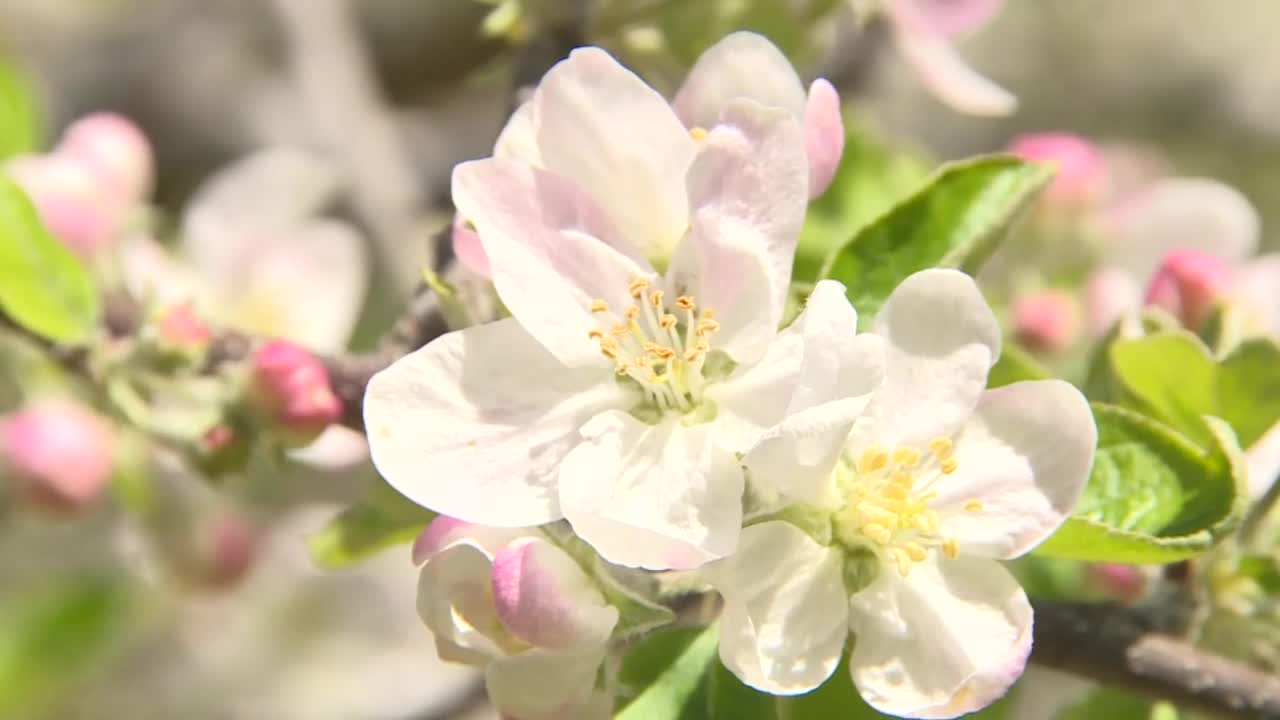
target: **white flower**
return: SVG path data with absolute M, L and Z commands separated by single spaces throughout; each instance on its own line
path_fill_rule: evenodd
M 802 330 L 849 306 L 834 283 L 814 295 L 805 321 L 778 336 L 793 255 L 807 200 L 808 169 L 801 126 L 788 112 L 740 99 L 730 102 L 717 125 L 695 142 L 663 98 L 598 48 L 579 49 L 547 74 L 527 110 L 538 118 L 527 138 L 547 167 L 563 168 L 564 175 L 502 156 L 466 163 L 454 169 L 453 196 L 460 213 L 474 225 L 488 257 L 495 289 L 514 317 L 445 335 L 373 377 L 363 405 L 373 460 L 387 481 L 416 503 L 469 522 L 498 526 L 534 526 L 565 517 L 611 563 L 649 568 L 687 568 L 732 553 L 740 527 L 743 474 L 732 452 L 742 449 L 748 433 L 776 422 L 785 410 L 795 372 L 827 339 Z M 661 276 L 647 257 L 671 259 Z
M 802 126 L 809 170 L 808 195 L 815 198 L 830 184 L 842 154 L 844 137 L 838 93 L 826 79 L 814 80 L 807 92 L 787 58 L 767 39 L 755 33 L 737 31 L 702 53 L 669 107 L 651 90 L 638 106 L 634 87 L 643 83 L 616 65 L 604 52 L 593 48 L 576 51 L 570 61 L 550 71 L 530 100 L 516 110 L 498 138 L 492 156 L 522 162 L 573 180 L 583 192 L 589 194 L 634 250 L 661 264 L 668 260 L 686 220 L 681 178 L 697 145 L 705 139 L 710 128 L 727 121 L 732 125 L 743 110 L 730 110 L 744 99 L 789 113 Z M 491 274 L 485 252 L 476 233 L 460 220 L 453 232 L 454 252 L 467 267 L 483 275 Z M 614 108 L 609 93 L 627 86 L 631 101 Z M 655 203 L 635 202 L 646 193 L 656 193 Z M 628 118 L 619 110 L 640 112 Z
M 808 531 L 776 518 L 744 528 L 737 555 L 709 566 L 708 577 L 726 599 L 721 626 L 721 658 L 745 683 L 775 694 L 800 694 L 820 685 L 838 664 L 848 634 L 855 636 L 849 667 L 863 697 L 879 711 L 906 717 L 953 717 L 987 705 L 1003 693 L 1023 669 L 1031 640 L 1031 607 L 1014 578 L 997 561 L 1020 556 L 1047 537 L 1066 518 L 1087 481 L 1097 432 L 1085 398 L 1069 384 L 1052 380 L 1020 383 L 985 391 L 986 374 L 999 353 L 999 325 L 971 279 L 955 270 L 928 270 L 908 277 L 890 297 L 874 325 L 884 344 L 885 378 L 868 405 L 840 400 L 810 405 L 768 432 L 744 458 L 753 477 L 768 481 L 783 496 L 812 504 L 785 511 L 781 517 L 802 518 Z
M 414 562 L 423 563 L 418 596 L 419 615 L 435 635 L 440 659 L 484 667 L 488 693 L 502 716 L 518 720 L 611 717 L 609 696 L 595 690 L 596 679 L 620 613 L 607 603 L 591 579 L 571 557 L 530 529 L 479 527 L 441 515 L 424 532 L 414 546 Z

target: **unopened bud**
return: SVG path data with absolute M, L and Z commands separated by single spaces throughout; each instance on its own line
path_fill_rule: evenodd
M 116 208 L 101 197 L 93 176 L 83 164 L 72 159 L 54 154 L 45 156 L 32 156 L 15 159 L 7 167 L 8 172 L 27 194 L 44 224 L 49 231 L 80 257 L 87 259 L 94 257 L 109 244 L 119 223 L 120 215 Z
M 1030 349 L 1045 352 L 1057 352 L 1069 346 L 1077 337 L 1079 330 L 1078 310 L 1074 299 L 1066 291 L 1048 290 L 1023 296 L 1014 300 L 1012 307 L 1013 322 L 1015 335 L 1021 343 Z
M 256 530 L 246 519 L 237 514 L 229 512 L 218 512 L 208 519 L 204 529 L 205 537 L 201 539 L 204 546 L 204 581 L 206 586 L 212 589 L 222 589 L 234 586 L 245 577 L 257 555 L 258 542 Z
M 169 307 L 162 311 L 156 323 L 159 342 L 166 348 L 182 352 L 199 352 L 206 348 L 211 338 L 211 332 L 207 324 L 196 315 L 190 304 L 183 303 Z
M 342 404 L 332 390 L 327 370 L 319 360 L 306 350 L 290 342 L 276 339 L 261 347 L 254 355 L 252 361 L 251 402 L 267 419 L 284 445 L 291 447 L 300 447 L 308 444 L 342 415 Z
M 62 514 L 72 514 L 89 508 L 103 493 L 112 468 L 112 436 L 108 424 L 93 412 L 68 402 L 50 402 L 27 408 L 0 420 L 0 458 L 3 462 L 3 474 L 11 480 L 17 497 L 42 510 Z
M 1146 304 L 1163 308 L 1179 319 L 1185 327 L 1193 330 L 1198 329 L 1216 303 L 1223 299 L 1233 283 L 1233 272 L 1223 259 L 1197 250 L 1180 250 L 1171 253 L 1167 256 L 1149 285 L 1145 300 Z
M 1132 603 L 1141 599 L 1145 593 L 1148 585 L 1148 578 L 1145 572 L 1138 566 L 1112 563 L 1091 564 L 1088 569 L 1088 575 L 1091 583 L 1108 596 L 1126 603 Z
M 153 159 L 151 147 L 146 137 L 134 123 L 122 115 L 109 112 L 99 112 L 81 118 L 67 128 L 55 152 L 76 160 L 91 173 L 100 192 L 110 195 L 116 203 L 127 206 L 141 203 L 149 195 L 153 179 Z
M 618 618 L 618 611 L 607 604 L 592 580 L 566 552 L 548 542 L 537 538 L 523 538 L 502 547 L 493 557 L 491 578 L 494 605 L 499 619 L 511 634 L 530 644 L 541 647 L 562 650 L 586 646 L 603 646 Z
M 1072 211 L 1093 207 L 1104 198 L 1108 189 L 1108 168 L 1101 152 L 1095 145 L 1075 135 L 1067 133 L 1041 133 L 1018 136 L 1009 146 L 1009 151 L 1028 161 L 1053 165 L 1058 173 L 1045 192 L 1044 201 L 1048 209 Z
M 832 182 L 840 162 L 844 147 L 845 135 L 838 92 L 828 80 L 820 78 L 812 83 L 809 89 L 804 114 L 804 128 L 809 166 L 809 197 L 814 198 L 822 194 Z

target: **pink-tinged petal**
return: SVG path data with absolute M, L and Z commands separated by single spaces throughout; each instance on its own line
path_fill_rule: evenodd
M 1000 353 L 1001 333 L 996 318 L 971 277 L 955 270 L 933 269 L 912 274 L 893 291 L 875 320 L 874 332 L 886 340 L 884 385 L 867 409 L 877 435 L 867 441 L 888 447 L 903 443 L 922 447 L 937 436 L 954 434 L 968 418 L 986 385 L 987 373 Z
M 955 38 L 970 34 L 988 23 L 1003 8 L 1004 0 L 892 0 L 890 1 L 909 5 L 916 17 L 920 18 L 936 32 L 948 38 Z
M 1020 296 L 1015 299 L 1011 308 L 1015 336 L 1023 345 L 1033 350 L 1044 352 L 1058 352 L 1068 347 L 1077 339 L 1079 332 L 1079 313 L 1076 299 L 1068 293 L 1060 290 L 1045 290 Z
M 1253 317 L 1256 331 L 1280 336 L 1280 253 L 1270 253 L 1253 258 L 1237 268 L 1237 287 L 1232 300 L 1244 306 Z
M 566 653 L 535 648 L 493 661 L 486 670 L 486 688 L 489 697 L 503 718 L 513 720 L 608 720 L 612 715 L 611 703 L 595 690 L 596 677 L 604 657 L 603 647 L 595 652 Z
M 94 177 L 96 187 L 116 204 L 127 207 L 141 203 L 149 195 L 154 175 L 152 150 L 146 137 L 134 123 L 122 115 L 108 112 L 97 112 L 81 118 L 68 127 L 54 152 L 73 158 L 84 165 Z
M 1122 269 L 1113 267 L 1103 267 L 1091 274 L 1087 282 L 1084 295 L 1086 330 L 1091 338 L 1100 338 L 1107 334 L 1121 318 L 1139 309 L 1142 303 L 1142 289 L 1134 277 Z
M 513 320 L 508 319 L 447 334 L 374 375 L 365 394 L 364 415 L 373 463 L 388 482 L 408 498 L 432 510 L 470 522 L 507 527 L 533 526 L 560 518 L 555 486 L 557 469 L 565 455 L 579 442 L 578 427 L 602 409 L 627 404 L 627 396 L 607 371 L 602 376 L 598 369 L 566 369 Z
M 479 236 L 466 220 L 459 215 L 453 223 L 451 231 L 452 248 L 455 256 L 465 267 L 475 273 L 484 277 L 491 277 L 491 271 L 490 264 Z
M 706 577 L 726 600 L 721 620 L 720 656 L 725 665 L 747 685 L 777 695 L 797 695 L 816 688 L 829 677 L 838 664 L 848 635 L 848 601 L 842 578 L 840 553 L 817 543 L 797 527 L 783 522 L 767 522 L 744 528 L 737 553 L 706 568 Z
M 100 498 L 105 490 L 112 467 L 112 434 L 109 424 L 92 412 L 71 402 L 50 400 L 23 409 L 0 419 L 0 475 L 11 480 L 18 496 L 37 509 L 55 513 L 73 514 L 88 509 Z
M 605 647 L 618 619 L 618 609 L 607 604 L 593 581 L 570 556 L 547 541 L 537 538 L 529 538 L 509 544 L 498 551 L 493 560 L 492 583 L 494 602 L 500 619 L 513 635 L 534 646 L 562 651 L 577 649 L 588 651 Z
M 885 567 L 874 584 L 853 596 L 850 607 L 850 628 L 856 637 L 850 663 L 852 678 L 864 700 L 879 712 L 906 718 L 953 718 L 985 707 L 1003 695 L 1025 668 L 1031 645 L 1032 609 L 1022 588 L 1003 566 L 992 560 L 962 557 L 915 564 L 905 578 L 892 567 Z
M 719 122 L 723 110 L 734 98 L 747 98 L 764 105 L 785 110 L 798 119 L 805 114 L 805 97 L 803 85 L 791 63 L 767 38 L 753 32 L 734 32 L 703 52 L 691 69 L 685 81 L 672 102 L 676 114 L 686 127 L 708 129 Z
M 614 410 L 600 414 L 581 428 L 583 442 L 565 457 L 559 472 L 560 505 L 576 533 L 612 563 L 649 569 L 689 569 L 732 553 L 736 544 L 742 516 L 743 475 L 734 456 L 716 445 L 712 424 L 706 423 L 685 427 L 678 418 L 668 418 L 656 425 L 646 425 L 626 412 Z
M 1193 330 L 1198 329 L 1215 305 L 1224 299 L 1238 283 L 1234 273 L 1224 260 L 1214 255 L 1194 250 L 1179 250 L 1171 253 L 1164 259 L 1148 287 L 1145 301 L 1147 305 L 1161 307 L 1180 320 L 1185 327 Z
M 460 214 L 474 225 L 488 257 L 496 290 L 511 313 L 545 348 L 568 365 L 605 365 L 597 344 L 587 333 L 601 326 L 591 310 L 593 300 L 602 299 L 618 314 L 633 301 L 627 289 L 634 278 L 653 276 L 650 266 L 621 243 L 612 224 L 588 194 L 563 177 L 514 161 L 488 159 L 459 164 L 453 172 L 453 197 Z
M 759 358 L 775 332 L 783 312 L 795 249 L 807 204 L 808 171 L 802 126 L 786 112 L 739 98 L 726 107 L 720 124 L 711 131 L 687 176 L 692 220 L 691 231 L 677 251 L 668 275 L 678 287 L 687 287 L 704 307 L 713 308 L 722 330 L 716 336 L 717 345 L 743 333 L 736 352 L 730 351 L 736 361 L 747 365 Z M 765 262 L 767 275 L 762 280 L 753 273 L 737 274 L 735 267 L 749 271 L 760 261 Z
M 1184 249 L 1199 250 L 1232 262 L 1239 261 L 1253 253 L 1259 243 L 1260 221 L 1257 212 L 1247 198 L 1236 189 L 1213 179 L 1184 177 L 1160 180 L 1117 205 L 1102 218 L 1101 228 L 1110 241 L 1106 261 L 1144 280 L 1152 274 L 1161 260 L 1173 251 Z
M 542 80 L 533 99 L 539 157 L 543 168 L 567 178 L 592 196 L 630 247 L 648 258 L 666 258 L 685 232 L 689 212 L 682 181 L 695 154 L 695 143 L 663 97 L 601 49 L 590 47 L 575 49 L 567 59 L 554 66 Z
M 528 528 L 505 528 L 485 526 L 466 522 L 442 514 L 430 522 L 415 541 L 412 550 L 412 559 L 415 565 L 420 565 L 445 548 L 458 543 L 466 543 L 483 551 L 491 559 L 502 547 L 519 538 L 531 535 L 534 531 Z
M 1047 164 L 1056 168 L 1056 174 L 1044 196 L 1044 202 L 1050 207 L 1071 210 L 1092 207 L 1105 198 L 1109 188 L 1109 173 L 1107 163 L 1100 148 L 1081 137 L 1064 131 L 1019 135 L 1009 145 L 1009 151 L 1029 161 Z
M 939 32 L 927 17 L 920 15 L 917 3 L 898 1 L 888 5 L 895 41 L 899 51 L 911 66 L 922 83 L 933 95 L 952 108 L 966 114 L 985 116 L 1008 115 L 1016 108 L 1017 101 L 1014 96 L 967 65 L 951 45 L 947 36 Z
M 934 485 L 938 496 L 931 506 L 940 514 L 941 534 L 958 539 L 961 552 L 1002 559 L 1018 557 L 1048 537 L 1071 513 L 1088 479 L 1097 442 L 1097 428 L 1086 399 L 1075 387 L 1059 379 L 1016 383 L 984 393 L 971 418 L 956 440 L 954 457 L 959 469 Z
M 827 79 L 819 78 L 810 85 L 804 115 L 806 144 L 809 166 L 809 195 L 812 200 L 825 191 L 834 177 L 843 153 L 845 137 L 839 94 Z
M 93 258 L 109 245 L 127 208 L 107 201 L 87 165 L 69 156 L 52 154 L 17 158 L 7 165 L 6 169 L 27 194 L 45 226 L 70 249 L 82 258 Z
M 516 646 L 507 635 L 498 617 L 490 595 L 490 558 L 480 549 L 470 544 L 458 542 L 445 548 L 431 557 L 421 570 L 418 587 L 417 610 L 422 620 L 435 636 L 439 656 L 444 660 L 482 666 Z

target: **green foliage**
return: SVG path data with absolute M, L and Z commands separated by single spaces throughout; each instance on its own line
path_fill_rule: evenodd
M 988 156 L 942 166 L 923 188 L 860 230 L 830 256 L 820 276 L 838 280 L 846 285 L 848 296 L 858 312 L 860 327 L 868 327 L 888 295 L 906 276 L 931 267 L 957 268 L 972 273 L 978 270 L 1023 211 L 1052 177 L 1052 171 L 1041 165 L 1033 164 L 1008 156 Z
M 0 176 L 0 309 L 16 322 L 38 335 L 57 342 L 74 343 L 86 341 L 96 329 L 100 311 L 99 298 L 92 277 L 77 257 L 43 227 L 33 206 L 21 189 L 9 179 Z
M 616 16 L 635 18 L 655 27 L 662 33 L 664 49 L 669 52 L 680 66 L 689 68 L 702 52 L 729 33 L 738 30 L 751 30 L 765 35 L 787 56 L 802 62 L 815 51 L 812 32 L 814 24 L 840 5 L 840 0 L 753 0 L 749 2 L 720 2 L 716 1 L 651 3 L 647 0 L 631 0 L 614 4 L 618 9 Z M 656 12 L 644 12 L 645 7 L 657 7 Z M 602 24 L 616 24 L 606 16 Z
M 990 371 L 988 377 L 987 388 L 995 388 L 1022 381 L 1049 379 L 1053 375 L 1037 361 L 1028 351 L 1017 345 L 1006 342 L 1002 348 L 1000 357 Z
M 647 720 L 651 718 L 669 718 L 675 720 L 697 720 L 705 717 L 706 674 L 712 665 L 720 665 L 716 660 L 718 629 L 715 625 L 703 629 L 675 628 L 651 635 L 630 648 L 619 675 L 622 691 L 619 698 L 619 709 L 616 716 L 620 720 Z
M 1176 720 L 1179 716 L 1176 710 L 1166 703 L 1157 702 L 1113 688 L 1102 688 L 1089 693 L 1085 698 L 1062 711 L 1057 715 L 1056 720 L 1095 720 L 1103 717 L 1109 720 Z
M 30 81 L 20 69 L 6 58 L 0 55 L 0 162 L 15 155 L 39 150 L 41 143 L 41 115 Z
M 390 547 L 412 542 L 437 515 L 409 501 L 379 478 L 365 500 L 344 510 L 308 540 L 310 552 L 316 563 L 324 568 L 337 569 L 352 565 Z
M 833 250 L 917 189 L 928 176 L 928 165 L 923 158 L 886 146 L 868 130 L 862 127 L 846 112 L 844 151 L 837 172 L 825 193 L 810 204 L 799 240 L 793 270 L 793 277 L 796 281 L 812 283 L 818 279 L 824 263 Z
M 1213 417 L 1205 420 L 1213 445 L 1208 453 L 1172 429 L 1152 419 L 1122 408 L 1094 403 L 1094 414 L 1099 430 L 1099 442 L 1091 477 L 1075 512 L 1060 529 L 1035 552 L 1047 556 L 1100 562 L 1165 563 L 1199 554 L 1233 531 L 1242 516 L 1245 472 L 1242 456 L 1229 426 Z
M 80 578 L 21 598 L 0 608 L 0 718 L 29 718 L 43 714 L 69 686 L 99 665 L 120 642 L 134 608 L 133 596 L 120 579 Z

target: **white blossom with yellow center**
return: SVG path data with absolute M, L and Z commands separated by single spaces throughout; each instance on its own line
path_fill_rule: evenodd
M 825 283 L 796 324 L 779 334 L 794 249 L 807 204 L 809 168 L 804 132 L 794 113 L 744 100 L 730 100 L 696 140 L 661 96 L 596 48 L 579 49 L 549 72 L 500 142 L 495 157 L 459 165 L 453 175 L 453 200 L 481 242 L 495 289 L 513 317 L 442 336 L 372 378 L 364 405 L 373 461 L 387 481 L 412 500 L 443 514 L 490 526 L 533 526 L 564 518 L 610 562 L 654 569 L 692 567 L 733 552 L 741 526 L 744 474 L 736 456 L 757 432 L 782 420 L 800 370 L 826 352 L 825 320 L 851 310 L 839 284 Z
M 804 693 L 818 686 L 836 669 L 851 634 L 850 671 L 862 697 L 879 711 L 899 717 L 950 718 L 978 709 L 998 698 L 1021 673 L 1030 647 L 1031 607 L 1015 579 L 999 562 L 1025 553 L 1053 532 L 1070 512 L 1087 479 L 1096 442 L 1096 428 L 1086 400 L 1072 385 L 1056 380 L 1025 382 L 986 391 L 987 373 L 999 354 L 998 322 L 969 276 L 951 270 L 928 270 L 907 278 L 886 301 L 870 335 L 883 343 L 884 376 L 869 401 L 824 384 L 802 377 L 797 386 L 807 389 L 783 421 L 764 433 L 744 457 L 758 497 L 777 497 L 779 508 L 744 529 L 737 555 L 709 566 L 707 576 L 725 598 L 720 647 L 723 663 L 749 685 L 776 694 Z M 861 357 L 840 363 L 864 367 Z

